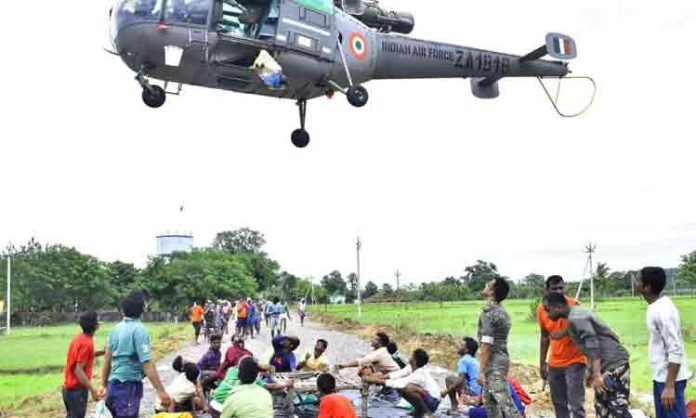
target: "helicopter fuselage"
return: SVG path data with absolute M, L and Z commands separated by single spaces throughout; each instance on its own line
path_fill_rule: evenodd
M 307 100 L 337 92 L 345 94 L 352 106 L 361 107 L 367 103 L 367 91 L 361 84 L 374 79 L 471 78 L 471 92 L 478 98 L 498 97 L 498 80 L 508 77 L 564 77 L 570 72 L 564 60 L 575 56 L 575 42 L 562 34 L 547 34 L 547 44 L 524 56 L 416 39 L 368 27 L 353 15 L 334 5 L 333 0 L 120 0 L 111 12 L 111 29 L 114 52 L 137 74 L 136 78 L 143 88 L 143 99 L 149 107 L 159 107 L 165 102 L 165 90 L 170 83 L 194 85 L 260 95 L 298 100 L 302 130 Z M 282 84 L 271 84 L 260 76 L 258 60 L 266 54 L 272 62 L 271 66 L 281 70 Z M 165 81 L 165 89 L 149 84 L 149 78 Z M 556 61 L 538 59 L 548 54 L 562 60 Z

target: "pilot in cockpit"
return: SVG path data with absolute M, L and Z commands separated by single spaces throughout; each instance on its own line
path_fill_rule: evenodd
M 277 11 L 279 4 L 279 0 L 222 0 L 222 13 L 218 28 L 223 31 L 238 36 L 255 38 L 262 37 L 267 32 L 273 36 L 275 31 L 272 27 L 277 19 Z

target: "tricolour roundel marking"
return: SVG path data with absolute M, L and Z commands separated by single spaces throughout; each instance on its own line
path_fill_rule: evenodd
M 359 60 L 364 60 L 367 56 L 368 48 L 368 44 L 366 39 L 364 35 L 358 32 L 352 32 L 349 38 L 349 48 L 353 56 Z

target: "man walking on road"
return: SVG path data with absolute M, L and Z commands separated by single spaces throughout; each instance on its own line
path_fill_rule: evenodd
M 198 344 L 198 340 L 203 323 L 203 318 L 204 310 L 202 306 L 195 301 L 193 306 L 190 310 L 190 318 L 192 325 L 194 329 L 194 337 L 193 341 L 196 346 Z
M 548 293 L 543 300 L 544 309 L 552 321 L 564 318 L 568 320 L 568 331 L 573 341 L 588 358 L 588 363 L 591 369 L 592 381 L 595 392 L 595 409 L 597 418 L 632 418 L 629 409 L 630 384 L 629 352 L 622 346 L 618 338 L 608 325 L 592 312 L 580 306 L 570 306 L 565 296 L 557 293 Z
M 556 418 L 570 418 L 571 414 L 573 418 L 585 418 L 584 404 L 585 396 L 584 380 L 587 359 L 568 334 L 568 321 L 564 317 L 554 322 L 549 318 L 544 309 L 541 302 L 537 308 L 537 317 L 540 327 L 540 373 L 543 380 L 548 381 Z M 553 293 L 564 295 L 565 286 L 562 276 L 555 275 L 547 278 L 546 283 L 546 294 Z M 569 305 L 577 305 L 577 301 L 572 298 L 566 296 Z
M 656 418 L 687 418 L 686 410 L 685 391 L 687 380 L 689 375 L 683 337 L 681 332 L 679 311 L 670 298 L 661 294 L 666 284 L 666 278 L 665 271 L 659 267 L 646 267 L 641 270 L 637 289 L 649 305 L 647 311 L 646 316 L 649 333 L 649 358 L 653 373 L 653 389 Z
M 483 386 L 483 403 L 489 418 L 496 418 L 521 418 L 520 412 L 516 409 L 509 391 L 507 378 L 510 366 L 509 354 L 507 348 L 507 340 L 511 325 L 510 317 L 500 304 L 506 299 L 509 292 L 509 284 L 502 278 L 497 278 L 487 283 L 482 294 L 488 301 L 481 314 L 478 326 L 478 335 L 480 342 L 480 373 L 477 379 L 478 384 Z
M 106 405 L 113 418 L 138 418 L 140 405 L 143 394 L 143 379 L 146 375 L 154 387 L 163 406 L 168 406 L 172 401 L 161 382 L 152 357 L 148 332 L 140 321 L 140 317 L 145 308 L 145 299 L 143 293 L 139 291 L 132 291 L 121 304 L 124 320 L 114 327 L 110 333 L 101 376 L 101 387 L 98 393 L 100 397 L 106 396 Z

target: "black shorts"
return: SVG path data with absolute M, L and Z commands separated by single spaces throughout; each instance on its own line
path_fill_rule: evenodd
M 202 326 L 203 322 L 192 322 L 192 324 L 196 332 L 200 332 L 200 330 Z

